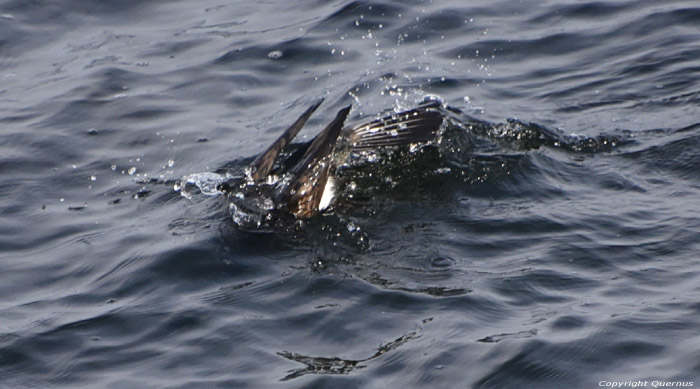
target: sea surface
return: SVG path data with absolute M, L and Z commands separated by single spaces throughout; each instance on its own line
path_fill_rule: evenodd
M 700 386 L 700 5 L 697 0 L 651 0 L 297 1 L 5 0 L 0 3 L 0 388 L 594 388 L 631 380 Z M 373 119 L 383 112 L 411 108 L 427 98 L 443 102 L 442 147 L 423 148 L 427 157 L 377 161 L 357 184 L 365 199 L 296 225 L 293 231 L 243 231 L 237 227 L 225 197 L 210 189 L 221 177 L 237 175 L 305 109 L 320 98 L 326 99 L 299 136 L 301 141 L 312 139 L 345 105 L 352 104 L 351 124 Z

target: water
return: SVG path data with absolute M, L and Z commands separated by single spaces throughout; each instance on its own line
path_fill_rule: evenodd
M 697 381 L 700 376 L 700 261 L 700 156 L 700 30 L 700 10 L 696 1 L 531 1 L 293 2 L 196 1 L 61 2 L 9 0 L 0 7 L 0 387 L 497 387 L 596 387 L 600 381 Z M 386 170 L 372 200 L 310 221 L 293 234 L 237 232 L 224 198 L 195 192 L 187 198 L 173 188 L 179 179 L 201 173 L 238 174 L 306 107 L 322 96 L 326 101 L 299 136 L 310 140 L 344 105 L 353 104 L 352 123 L 389 109 L 411 108 L 429 94 L 441 97 L 454 115 L 457 151 L 409 176 Z M 470 134 L 469 117 L 487 124 Z

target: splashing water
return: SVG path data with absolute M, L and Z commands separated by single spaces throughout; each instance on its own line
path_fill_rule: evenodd
M 225 181 L 232 178 L 229 174 L 223 175 L 210 172 L 204 172 L 202 173 L 195 173 L 184 176 L 181 180 L 175 183 L 173 189 L 178 192 L 184 197 L 188 199 L 192 199 L 194 195 L 200 193 L 207 196 L 217 196 L 223 193 L 217 188 Z

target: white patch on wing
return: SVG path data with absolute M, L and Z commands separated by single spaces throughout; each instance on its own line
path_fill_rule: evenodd
M 319 211 L 323 211 L 329 207 L 334 197 L 335 185 L 333 177 L 328 177 L 320 202 L 318 207 Z

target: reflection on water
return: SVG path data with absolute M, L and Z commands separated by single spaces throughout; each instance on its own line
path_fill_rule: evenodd
M 359 360 L 347 360 L 336 357 L 331 358 L 321 357 L 312 357 L 286 352 L 279 352 L 278 354 L 283 357 L 291 360 L 305 364 L 306 368 L 291 371 L 290 374 L 283 378 L 282 381 L 287 381 L 301 376 L 307 374 L 348 374 L 355 369 L 360 369 L 366 367 L 365 363 L 377 358 L 409 341 L 420 337 L 416 332 L 410 332 L 384 345 L 380 346 L 374 354 L 367 358 Z

